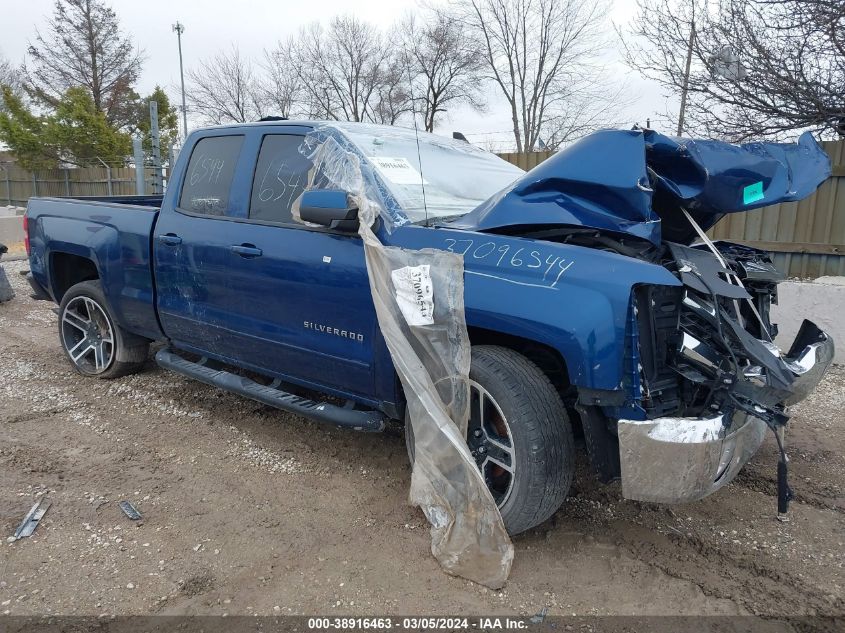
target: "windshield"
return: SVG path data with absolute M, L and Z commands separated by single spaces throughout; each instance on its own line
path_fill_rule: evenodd
M 425 132 L 419 132 L 419 154 L 414 130 L 402 128 L 355 123 L 351 124 L 334 124 L 358 147 L 411 222 L 464 215 L 523 175 L 524 171 L 491 153 L 461 141 L 441 137 Z M 423 186 L 425 195 L 425 206 L 423 200 Z

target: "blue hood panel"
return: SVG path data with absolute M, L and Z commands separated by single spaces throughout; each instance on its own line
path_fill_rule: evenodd
M 681 139 L 639 129 L 633 130 L 603 130 L 587 136 L 546 160 L 510 186 L 449 226 L 463 229 L 481 231 L 507 227 L 547 225 L 581 226 L 627 234 L 658 244 L 663 240 L 689 243 L 696 235 L 679 209 L 686 208 L 706 231 L 726 213 L 745 211 L 782 202 L 799 200 L 811 194 L 831 173 L 830 160 L 811 134 L 806 133 L 794 144 L 764 143 L 734 144 L 718 141 Z

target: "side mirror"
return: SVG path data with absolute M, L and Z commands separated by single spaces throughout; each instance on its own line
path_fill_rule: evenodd
M 303 221 L 321 225 L 335 230 L 353 232 L 358 230 L 358 208 L 350 204 L 347 192 L 340 190 L 308 190 L 303 193 L 300 202 L 300 217 Z

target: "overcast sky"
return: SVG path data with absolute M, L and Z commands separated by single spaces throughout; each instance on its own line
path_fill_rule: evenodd
M 234 43 L 245 54 L 258 59 L 264 48 L 271 48 L 278 39 L 295 32 L 301 26 L 316 20 L 326 21 L 334 15 L 353 11 L 359 18 L 387 27 L 417 6 L 417 0 L 301 0 L 112 0 L 111 4 L 117 13 L 124 30 L 145 53 L 145 61 L 139 87 L 141 94 L 148 94 L 156 84 L 162 85 L 172 97 L 177 96 L 179 80 L 177 44 L 171 25 L 178 20 L 184 24 L 183 51 L 186 69 L 193 67 L 197 62 Z M 627 81 L 627 89 L 617 114 L 619 124 L 624 128 L 638 122 L 644 125 L 647 117 L 660 117 L 668 110 L 673 113 L 677 109 L 672 100 L 666 101 L 659 88 L 631 73 L 620 61 L 618 51 L 612 48 L 606 57 L 610 83 Z M 14 2 L 14 9 L 5 8 L 0 33 L 0 54 L 17 63 L 23 61 L 28 42 L 34 38 L 36 28 L 44 28 L 53 10 L 53 0 L 27 0 Z M 466 133 L 473 142 L 493 144 L 512 142 L 508 112 L 491 88 L 488 111 L 480 115 L 463 109 L 451 113 L 437 131 L 446 136 L 456 129 Z M 613 0 L 611 19 L 618 24 L 624 24 L 634 12 L 634 0 Z M 609 34 L 614 47 L 616 37 L 609 28 Z

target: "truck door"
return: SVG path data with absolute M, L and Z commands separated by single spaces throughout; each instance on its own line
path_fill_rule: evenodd
M 164 331 L 187 348 L 302 385 L 374 402 L 373 345 L 378 329 L 368 283 L 362 243 L 357 236 L 304 226 L 291 218 L 291 205 L 304 190 L 311 164 L 298 150 L 304 136 L 279 126 L 273 132 L 248 138 L 244 152 L 252 148 L 251 158 L 243 164 L 247 185 L 244 195 L 234 194 L 239 202 L 221 218 L 180 212 L 170 214 L 171 224 L 160 219 L 156 233 L 166 240 L 156 250 L 179 256 L 186 281 L 195 288 L 183 299 L 176 295 L 183 291 L 160 290 L 159 301 Z M 179 206 L 218 195 L 191 186 L 192 173 L 200 167 L 194 158 L 206 138 L 195 146 L 188 166 Z M 167 242 L 171 233 L 179 234 L 182 243 L 168 251 Z M 178 309 L 166 309 L 168 296 Z
M 233 197 L 233 183 L 245 140 L 244 134 L 228 134 L 202 137 L 194 146 L 181 183 L 171 183 L 181 188 L 179 192 L 168 191 L 154 229 L 153 250 L 158 312 L 164 333 L 179 347 L 204 351 L 213 348 L 228 358 L 231 342 L 228 331 L 231 326 L 227 307 L 234 300 L 226 276 L 229 260 L 227 232 L 231 224 L 228 219 L 239 205 Z

